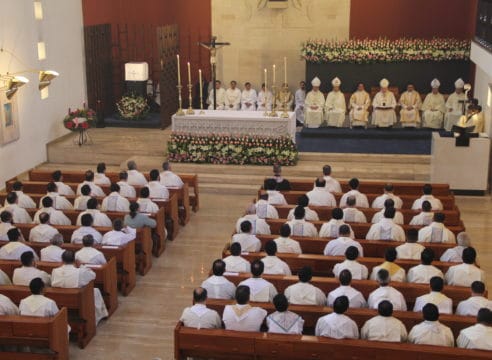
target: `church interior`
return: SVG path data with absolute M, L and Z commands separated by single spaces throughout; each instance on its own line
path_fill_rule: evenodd
M 0 359 L 280 359 L 382 359 L 398 356 L 404 359 L 492 359 L 492 251 L 491 151 L 492 121 L 492 0 L 70 0 L 3 0 L 0 27 Z M 365 299 L 359 309 L 345 292 L 330 303 L 330 293 L 344 289 L 342 272 Z M 402 295 L 403 309 L 389 296 L 373 304 L 375 291 L 390 287 Z M 401 335 L 383 326 L 369 327 L 387 316 L 403 327 Z M 259 276 L 276 291 L 262 298 L 266 285 L 242 285 Z M 31 268 L 33 274 L 45 274 L 51 283 L 33 275 L 22 283 L 18 269 Z M 43 249 L 57 246 L 59 260 L 44 261 Z M 349 260 L 367 273 L 358 275 L 350 268 L 337 272 Z M 327 250 L 338 241 L 353 242 L 338 253 Z M 322 291 L 323 302 L 306 300 L 315 287 Z M 101 263 L 83 259 L 83 250 L 102 256 Z M 404 257 L 402 245 L 415 248 L 422 245 L 416 255 Z M 435 293 L 450 301 L 450 311 L 443 311 Z M 55 233 L 39 233 L 41 240 L 32 240 L 38 225 Z M 462 309 L 471 301 L 482 301 L 472 313 Z M 294 295 L 295 285 L 311 285 L 310 289 Z M 252 331 L 253 311 L 263 315 Z M 38 310 L 47 304 L 58 307 L 54 313 Z M 128 240 L 110 240 L 115 233 L 129 235 Z M 302 321 L 298 333 L 288 315 Z M 347 324 L 354 324 L 356 336 L 348 336 Z M 288 238 L 300 251 L 280 244 Z M 218 325 L 205 321 L 217 312 Z M 246 271 L 238 270 L 237 261 L 246 262 Z M 348 215 L 352 210 L 364 219 L 359 221 Z M 91 274 L 90 280 L 82 282 L 83 270 Z M 4 300 L 17 310 L 8 313 Z M 75 276 L 62 273 L 68 265 Z M 392 307 L 386 315 L 382 304 Z M 422 327 L 432 323 L 428 334 Z M 358 253 L 352 260 L 349 249 Z M 233 291 L 224 295 L 226 285 Z

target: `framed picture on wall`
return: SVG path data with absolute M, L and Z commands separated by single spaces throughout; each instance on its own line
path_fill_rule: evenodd
M 0 145 L 4 145 L 15 141 L 19 139 L 20 134 L 17 103 L 15 95 L 12 99 L 8 100 L 5 95 L 5 92 L 0 92 L 0 122 L 1 120 L 0 129 Z

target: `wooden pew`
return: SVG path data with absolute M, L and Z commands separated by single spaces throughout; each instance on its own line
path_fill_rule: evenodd
M 273 334 L 257 332 L 248 332 L 230 331 L 222 329 L 197 329 L 185 327 L 179 321 L 174 332 L 174 358 L 178 360 L 184 360 L 190 357 L 236 360 L 253 359 L 270 359 L 303 360 L 311 359 L 354 360 L 379 359 L 388 360 L 392 359 L 405 360 L 435 360 L 490 359 L 490 352 L 484 351 L 434 346 L 345 339 L 341 340 L 303 335 L 295 335 Z
M 22 360 L 35 359 L 39 360 L 43 359 L 50 360 L 68 360 L 69 358 L 67 326 L 68 328 L 67 313 L 67 309 L 63 307 L 55 316 L 51 317 L 13 316 L 0 316 L 0 345 L 16 345 L 24 347 L 26 346 L 50 350 L 48 353 L 42 353 L 4 351 L 0 352 L 1 359 L 15 359 Z
M 59 288 L 47 287 L 45 290 L 45 296 L 55 301 L 59 308 L 64 307 L 68 308 L 68 321 L 71 328 L 71 332 L 77 337 L 78 346 L 83 349 L 94 336 L 96 332 L 94 296 L 94 284 L 92 282 L 82 288 Z M 17 306 L 21 300 L 31 295 L 29 288 L 24 286 L 17 286 L 9 285 L 7 286 L 0 286 L 0 293 L 11 299 Z
M 106 264 L 93 266 L 87 265 L 86 266 L 92 269 L 96 273 L 96 278 L 94 281 L 94 285 L 99 288 L 104 299 L 110 317 L 114 313 L 118 306 L 117 282 L 116 261 L 115 257 L 108 259 Z M 13 276 L 14 270 L 22 266 L 21 261 L 9 260 L 0 260 L 0 269 L 4 271 L 12 280 Z M 55 269 L 62 265 L 62 263 L 37 261 L 36 266 L 37 268 L 51 274 L 53 269 Z

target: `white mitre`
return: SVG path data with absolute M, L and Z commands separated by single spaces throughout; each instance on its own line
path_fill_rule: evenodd
M 464 88 L 465 83 L 464 83 L 463 79 L 459 78 L 460 79 L 456 80 L 455 85 L 454 83 L 456 89 L 460 88 Z
M 331 81 L 333 82 L 331 82 L 333 86 L 340 86 L 341 84 L 341 80 L 337 77 L 336 77 Z
M 321 84 L 321 80 L 317 77 L 315 77 L 311 82 L 312 86 L 317 87 L 319 87 Z
M 432 88 L 439 88 L 441 84 L 440 85 L 440 81 L 436 78 L 432 80 L 431 85 Z
M 383 88 L 388 88 L 389 84 L 389 81 L 385 78 L 383 78 L 380 82 L 380 86 Z

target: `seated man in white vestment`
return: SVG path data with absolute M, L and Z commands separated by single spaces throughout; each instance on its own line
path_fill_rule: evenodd
M 419 242 L 450 243 L 456 243 L 455 234 L 444 225 L 445 217 L 445 213 L 438 212 L 434 214 L 433 222 L 429 225 L 424 227 L 419 230 Z
M 346 202 L 346 206 L 343 210 L 343 219 L 345 222 L 362 223 L 367 223 L 367 219 L 364 213 L 356 207 L 356 197 L 354 196 L 348 196 Z
M 432 206 L 430 202 L 426 200 L 422 202 L 422 206 L 421 211 L 419 214 L 414 216 L 410 222 L 410 225 L 422 226 L 426 226 L 431 224 L 432 223 L 434 218 L 434 214 L 432 211 Z
M 477 324 L 461 330 L 456 342 L 458 347 L 469 349 L 485 350 L 492 351 L 492 310 L 484 308 L 479 310 L 477 317 Z
M 136 238 L 136 229 L 129 227 L 124 227 L 122 219 L 115 219 L 113 222 L 113 230 L 106 232 L 103 236 L 102 241 L 102 245 L 117 246 L 122 246 L 128 243 Z
M 74 201 L 74 209 L 83 211 L 87 210 L 87 203 L 91 198 L 91 189 L 89 185 L 86 184 L 81 187 L 81 195 L 77 196 L 77 197 Z
M 443 294 L 442 291 L 444 287 L 444 281 L 440 276 L 436 276 L 431 278 L 429 282 L 431 293 L 420 296 L 416 298 L 414 307 L 413 312 L 420 312 L 427 303 L 431 303 L 437 306 L 440 314 L 452 314 L 453 307 L 453 303 L 452 299 Z
M 363 83 L 359 83 L 357 86 L 357 90 L 352 94 L 350 98 L 349 109 L 350 110 L 349 115 L 351 127 L 356 128 L 366 128 L 368 124 L 369 111 L 368 111 L 371 104 L 370 94 L 366 91 Z
M 462 263 L 462 255 L 464 249 L 471 246 L 471 240 L 466 232 L 460 232 L 457 236 L 457 246 L 448 249 L 441 255 L 440 261 L 447 262 L 451 262 Z
M 60 247 L 64 243 L 62 234 L 57 233 L 51 238 L 49 246 L 45 247 L 40 250 L 40 257 L 41 261 L 50 262 L 62 262 L 62 256 L 64 249 Z
M 216 94 L 216 103 L 217 103 L 215 107 L 216 110 L 225 110 L 225 100 L 226 92 L 224 88 L 222 88 L 221 82 L 220 80 L 216 80 L 215 84 Z M 214 110 L 214 93 L 213 89 L 211 89 L 207 100 L 207 104 L 209 104 L 208 110 Z
M 301 81 L 298 88 L 295 93 L 295 99 L 294 97 L 295 102 L 296 124 L 296 126 L 303 126 L 304 122 L 304 108 L 305 104 L 306 92 L 305 87 L 306 85 L 304 81 Z
M 299 242 L 290 238 L 291 234 L 291 227 L 287 224 L 283 224 L 280 228 L 280 236 L 274 240 L 277 245 L 277 251 L 280 253 L 288 253 L 301 254 L 302 250 Z
M 340 200 L 340 207 L 342 208 L 346 207 L 347 198 L 353 195 L 356 199 L 356 207 L 363 208 L 369 208 L 369 203 L 366 195 L 361 193 L 358 189 L 359 189 L 360 183 L 358 179 L 356 178 L 352 178 L 349 182 L 348 184 L 350 188 L 350 190 L 344 194 L 343 195 Z
M 169 161 L 165 161 L 162 165 L 163 170 L 160 174 L 160 181 L 162 185 L 166 186 L 166 188 L 182 188 L 184 184 L 184 183 L 180 177 L 180 176 L 173 172 L 171 168 L 171 164 Z
M 0 315 L 19 315 L 19 311 L 18 307 L 14 304 L 12 300 L 10 300 L 7 296 L 0 294 Z
M 80 288 L 85 286 L 96 278 L 96 274 L 90 269 L 86 267 L 75 267 L 75 255 L 73 251 L 67 250 L 62 255 L 63 266 L 52 270 L 52 287 L 67 288 Z M 95 313 L 96 325 L 104 318 L 108 317 L 108 312 L 99 288 L 94 288 Z
M 259 218 L 266 219 L 264 218 L 272 219 L 276 219 L 280 218 L 278 212 L 274 206 L 269 203 L 269 195 L 266 193 L 264 193 L 260 195 L 258 200 L 255 205 L 256 209 L 256 214 L 257 214 Z
M 98 208 L 98 202 L 96 198 L 92 198 L 87 201 L 87 209 L 79 214 L 77 218 L 76 225 L 78 226 L 82 225 L 82 216 L 88 214 L 92 215 L 93 221 L 93 226 L 100 227 L 111 227 L 112 223 L 110 219 L 106 214 L 101 212 Z
M 248 273 L 251 272 L 251 266 L 249 262 L 241 256 L 242 249 L 240 243 L 236 242 L 230 245 L 230 255 L 222 259 L 224 261 L 226 268 L 226 272 Z
M 135 188 L 131 185 L 128 184 L 128 175 L 127 171 L 121 171 L 119 174 L 119 181 L 116 183 L 119 185 L 120 189 L 120 195 L 126 198 L 132 198 L 136 197 L 136 192 Z
M 354 232 L 349 225 L 345 223 L 343 219 L 344 213 L 342 209 L 336 207 L 331 210 L 331 219 L 327 222 L 322 225 L 319 232 L 319 237 L 323 237 L 336 238 L 340 236 L 339 230 L 342 225 L 346 225 L 350 227 L 350 238 L 355 238 Z
M 415 200 L 412 206 L 413 211 L 414 210 L 420 210 L 424 201 L 429 201 L 433 210 L 443 210 L 443 205 L 441 201 L 437 198 L 432 195 L 433 189 L 431 184 L 425 184 L 422 189 L 423 193 L 423 195 L 419 198 Z
M 233 80 L 233 81 L 230 82 L 230 87 L 226 90 L 225 95 L 225 109 L 228 110 L 236 110 L 234 111 L 240 110 L 241 102 L 241 94 L 242 96 L 241 90 L 237 88 L 237 82 Z
M 463 263 L 458 265 L 451 266 L 448 270 L 445 275 L 445 280 L 448 285 L 457 286 L 469 286 L 475 281 L 481 281 L 486 283 L 486 278 L 484 270 L 480 269 L 475 265 L 476 261 L 476 252 L 474 248 L 470 247 L 464 249 L 462 257 Z
M 281 192 L 277 190 L 277 184 L 275 179 L 267 179 L 265 182 L 265 189 L 268 195 L 268 200 L 269 204 L 274 205 L 287 205 L 287 202 L 284 196 Z
M 8 211 L 2 211 L 0 214 L 0 240 L 3 241 L 7 241 L 8 239 L 7 233 L 10 229 L 15 227 L 13 224 L 12 215 L 13 214 Z
M 305 195 L 309 198 L 309 205 L 314 206 L 322 206 L 333 207 L 337 206 L 335 196 L 326 188 L 326 181 L 322 178 L 317 178 L 315 181 L 315 187 Z
M 51 276 L 44 271 L 37 269 L 35 260 L 34 253 L 30 251 L 27 251 L 22 254 L 20 259 L 23 266 L 15 269 L 13 273 L 12 280 L 13 285 L 29 286 L 30 282 L 35 278 L 41 278 L 44 283 L 48 286 L 51 284 Z
M 226 329 L 229 330 L 253 332 L 259 332 L 264 320 L 267 315 L 267 311 L 259 307 L 253 307 L 249 305 L 250 297 L 250 288 L 247 286 L 238 286 L 235 292 L 235 296 L 236 304 L 232 305 L 226 305 L 224 309 L 222 319 Z
M 36 205 L 32 198 L 24 193 L 23 190 L 23 186 L 22 182 L 19 181 L 15 181 L 12 185 L 12 191 L 16 193 L 18 198 L 18 205 L 23 208 L 25 209 L 32 208 L 36 208 Z M 8 203 L 6 199 L 4 202 L 4 206 L 7 206 Z
M 94 221 L 93 216 L 88 213 L 82 215 L 81 220 L 81 227 L 74 231 L 73 232 L 71 238 L 71 243 L 78 244 L 82 244 L 83 238 L 87 235 L 92 235 L 93 239 L 96 244 L 101 244 L 103 235 L 97 230 L 93 227 Z
M 105 171 L 106 173 L 106 164 L 103 162 L 97 164 L 96 171 L 94 178 L 94 183 L 98 185 L 110 185 L 111 183 L 110 179 L 106 176 Z
M 52 173 L 52 181 L 57 185 L 58 191 L 60 195 L 68 196 L 72 196 L 76 194 L 75 193 L 70 186 L 65 184 L 63 181 L 63 175 L 61 171 L 57 170 Z
M 393 207 L 397 209 L 401 209 L 403 205 L 403 200 L 402 202 L 401 198 L 394 194 L 394 188 L 393 184 L 389 183 L 387 183 L 384 187 L 383 191 L 384 191 L 383 195 L 381 195 L 374 199 L 371 206 L 372 208 L 381 209 L 385 207 L 385 201 L 388 199 L 392 199 L 394 203 Z
M 326 301 L 326 296 L 323 291 L 311 284 L 310 283 L 312 276 L 312 270 L 309 266 L 305 266 L 298 271 L 299 282 L 295 284 L 291 285 L 285 289 L 284 294 L 287 298 L 290 304 L 305 305 L 316 305 L 321 306 L 325 305 Z
M 380 84 L 381 89 L 374 97 L 372 105 L 373 105 L 372 121 L 375 126 L 381 128 L 385 128 L 392 127 L 397 121 L 395 109 L 397 104 L 394 94 L 389 89 L 389 81 L 386 79 L 381 79 Z
M 405 269 L 401 267 L 395 263 L 397 254 L 395 248 L 390 247 L 385 250 L 385 261 L 380 265 L 373 267 L 372 272 L 370 278 L 372 280 L 378 280 L 378 274 L 381 269 L 388 271 L 391 281 L 398 282 L 405 282 L 406 278 L 406 274 Z
M 347 109 L 346 104 L 345 97 L 343 93 L 340 88 L 341 84 L 341 80 L 336 76 L 331 82 L 333 87 L 332 91 L 328 93 L 325 103 L 324 108 L 325 118 L 326 122 L 329 127 L 342 127 L 345 121 L 345 117 Z
M 136 162 L 130 159 L 127 163 L 128 183 L 133 186 L 143 186 L 147 185 L 147 181 L 144 175 L 144 174 L 139 171 L 138 170 Z
M 485 295 L 486 290 L 485 285 L 482 281 L 474 281 L 471 285 L 471 296 L 467 299 L 460 302 L 459 303 L 456 309 L 456 315 L 469 316 L 477 316 L 478 312 L 481 308 L 486 308 L 492 311 L 492 300 L 489 300 Z
M 374 214 L 370 222 L 374 224 L 380 222 L 384 217 L 384 213 L 385 213 L 387 209 L 391 208 L 395 210 L 395 214 L 393 218 L 393 222 L 398 225 L 403 225 L 404 223 L 404 217 L 402 213 L 394 207 L 395 203 L 393 199 L 390 198 L 386 199 L 384 203 L 384 207 L 379 211 Z
M 422 309 L 422 313 L 424 321 L 414 326 L 409 333 L 407 342 L 420 345 L 432 345 L 454 347 L 454 337 L 450 328 L 439 322 L 439 311 L 437 306 L 431 303 L 427 303 Z
M 412 283 L 429 283 L 430 279 L 436 276 L 444 279 L 444 275 L 440 269 L 432 265 L 435 256 L 434 252 L 431 248 L 427 248 L 422 251 L 421 256 L 421 264 L 415 266 L 409 269 L 407 275 L 407 282 Z
M 226 264 L 220 259 L 218 259 L 213 262 L 212 269 L 212 273 L 214 274 L 201 283 L 201 287 L 207 290 L 208 296 L 215 299 L 227 299 L 225 300 L 233 299 L 236 290 L 236 286 L 231 282 L 223 276 L 226 269 Z
M 292 111 L 292 107 L 293 101 L 294 101 L 293 96 L 289 89 L 289 87 L 287 83 L 283 83 L 281 89 L 277 93 L 275 97 L 275 107 L 276 111 L 283 112 L 283 111 L 288 112 Z
M 28 212 L 23 208 L 19 206 L 17 193 L 13 192 L 9 192 L 6 197 L 6 206 L 0 209 L 0 213 L 6 211 L 10 212 L 12 215 L 12 221 L 15 223 L 32 223 L 32 219 Z
M 182 313 L 180 320 L 186 327 L 190 327 L 198 329 L 220 329 L 222 326 L 222 321 L 218 313 L 214 310 L 206 307 L 207 294 L 207 290 L 201 287 L 199 287 L 193 290 L 193 306 L 185 308 Z
M 315 225 L 305 220 L 305 209 L 299 206 L 294 209 L 294 220 L 289 221 L 286 223 L 290 226 L 292 235 L 297 236 L 316 237 L 318 236 L 318 232 Z
M 278 293 L 276 289 L 273 284 L 266 280 L 262 278 L 264 271 L 264 263 L 260 260 L 256 259 L 251 264 L 251 271 L 252 277 L 245 280 L 238 284 L 238 286 L 248 286 L 250 290 L 250 300 L 257 302 L 271 302 L 274 297 Z
M 71 225 L 71 221 L 62 211 L 58 210 L 53 207 L 54 203 L 52 197 L 47 196 L 42 199 L 42 206 L 35 214 L 33 220 L 35 224 L 40 224 L 39 216 L 43 213 L 49 214 L 50 218 L 50 223 L 53 225 Z
M 139 212 L 142 213 L 155 213 L 159 211 L 159 207 L 155 202 L 150 199 L 150 189 L 146 186 L 147 187 L 142 187 L 140 190 L 139 197 L 137 200 L 137 202 L 139 206 Z
M 85 179 L 82 183 L 78 184 L 76 193 L 78 196 L 81 195 L 81 190 L 82 186 L 87 185 L 91 188 L 91 196 L 100 197 L 106 196 L 105 195 L 105 194 L 101 188 L 101 187 L 95 184 L 94 181 L 94 176 L 95 176 L 92 170 L 87 170 L 85 173 Z
M 353 240 L 352 235 L 351 228 L 346 224 L 340 226 L 339 231 L 339 236 L 335 239 L 328 242 L 323 251 L 324 255 L 329 256 L 343 256 L 348 248 L 351 246 L 355 246 L 359 251 L 360 256 L 363 256 L 363 249 L 361 245 L 358 241 Z
M 424 128 L 439 129 L 443 128 L 443 124 L 444 116 L 446 113 L 446 109 L 444 97 L 439 91 L 440 83 L 438 79 L 433 79 L 431 83 L 432 91 L 426 96 L 422 106 L 423 115 L 422 126 Z
M 129 212 L 129 200 L 124 197 L 120 194 L 120 187 L 117 183 L 113 183 L 110 187 L 110 194 L 103 199 L 101 206 L 101 210 L 105 212 L 109 211 L 116 212 Z
M 444 119 L 444 130 L 451 131 L 452 127 L 458 124 L 460 118 L 465 111 L 464 105 L 467 99 L 464 90 L 465 83 L 460 77 L 455 83 L 455 92 L 450 95 L 447 100 L 445 105 L 446 109 L 446 113 Z
M 389 271 L 383 268 L 377 272 L 377 281 L 379 285 L 379 288 L 371 292 L 368 298 L 368 307 L 372 309 L 377 309 L 380 302 L 384 300 L 390 301 L 393 305 L 393 309 L 396 311 L 407 311 L 407 306 L 406 301 L 404 297 L 401 292 L 389 285 L 391 280 Z
M 405 325 L 399 320 L 393 316 L 393 306 L 391 302 L 383 299 L 378 305 L 378 315 L 366 321 L 361 329 L 361 339 L 365 340 L 391 342 L 406 343 L 408 334 Z
M 319 88 L 321 84 L 320 78 L 316 77 L 311 82 L 312 86 L 312 90 L 307 93 L 304 104 L 305 114 L 305 126 L 309 128 L 319 128 L 323 122 L 323 111 L 325 104 L 325 98 L 323 94 Z
M 349 300 L 347 296 L 342 295 L 335 299 L 333 306 L 333 312 L 318 319 L 315 330 L 315 336 L 322 336 L 337 339 L 359 339 L 359 331 L 357 325 L 354 321 L 344 314 L 349 309 Z
M 149 173 L 149 178 L 150 180 L 147 186 L 149 188 L 150 194 L 150 198 L 155 199 L 169 200 L 169 191 L 166 186 L 161 183 L 159 170 L 155 169 L 152 169 Z
M 383 240 L 405 242 L 405 234 L 403 228 L 399 225 L 394 223 L 394 219 L 396 212 L 396 208 L 387 208 L 384 213 L 384 217 L 377 223 L 373 224 L 366 235 L 366 240 Z
M 245 85 L 244 89 L 241 94 L 241 110 L 244 111 L 256 111 L 256 107 L 257 99 L 258 98 L 257 93 L 255 89 L 252 89 L 251 84 L 250 82 L 246 82 Z
M 57 229 L 50 225 L 50 215 L 44 212 L 39 215 L 39 219 L 40 223 L 31 229 L 29 235 L 29 242 L 40 242 L 45 243 L 50 242 L 53 236 L 58 233 Z
M 246 211 L 246 215 L 237 220 L 236 225 L 236 232 L 240 234 L 240 229 L 242 221 L 247 221 L 251 222 L 253 229 L 253 234 L 255 235 L 259 234 L 263 235 L 267 235 L 271 234 L 270 226 L 268 224 L 265 219 L 259 218 L 256 212 L 256 207 L 254 204 L 250 204 Z
M 420 94 L 415 90 L 414 84 L 410 83 L 407 86 L 407 90 L 400 95 L 399 104 L 401 108 L 400 113 L 400 120 L 402 128 L 408 127 L 413 128 L 420 127 L 421 122 L 420 115 L 420 110 L 422 106 L 422 102 Z
M 3 285 L 12 285 L 12 282 L 9 276 L 4 271 L 0 269 L 0 286 Z
M 265 84 L 263 83 L 257 97 L 257 111 L 268 112 L 272 110 L 273 102 L 273 97 L 272 92 L 268 89 L 265 88 Z
M 92 235 L 88 234 L 83 237 L 82 240 L 83 247 L 75 253 L 75 257 L 76 261 L 80 264 L 97 265 L 102 265 L 107 263 L 106 259 L 101 251 L 94 248 L 95 241 Z
M 297 206 L 303 207 L 305 211 L 305 220 L 310 221 L 319 221 L 319 217 L 317 212 L 313 210 L 308 207 L 309 203 L 309 197 L 306 195 L 301 195 L 300 197 L 299 195 L 297 202 Z M 294 214 L 295 208 L 292 208 L 289 212 L 287 218 L 289 221 L 294 219 Z
M 20 230 L 14 227 L 8 230 L 7 234 L 9 242 L 0 248 L 0 260 L 20 260 L 22 254 L 27 251 L 31 251 L 34 255 L 35 259 L 37 260 L 39 259 L 37 255 L 33 249 L 29 246 L 24 243 L 20 242 L 22 239 Z
M 358 280 L 366 280 L 368 277 L 368 269 L 365 265 L 358 263 L 357 259 L 359 256 L 359 250 L 354 246 L 349 246 L 345 252 L 345 258 L 347 259 L 340 263 L 335 264 L 333 268 L 333 273 L 336 278 L 338 278 L 340 273 L 344 270 L 349 270 L 351 273 L 353 279 Z
M 233 235 L 231 243 L 239 242 L 241 246 L 243 252 L 259 252 L 261 248 L 261 242 L 253 233 L 253 227 L 250 221 L 247 220 L 242 222 L 240 228 L 241 232 Z
M 303 331 L 304 321 L 302 317 L 288 310 L 289 303 L 287 299 L 284 294 L 278 294 L 274 297 L 273 301 L 276 311 L 267 316 L 266 320 L 266 324 L 268 328 L 268 333 L 289 334 L 296 334 L 300 335 Z
M 338 278 L 339 280 L 340 286 L 328 293 L 327 300 L 327 305 L 332 307 L 336 299 L 341 296 L 346 296 L 349 300 L 349 308 L 367 308 L 367 303 L 362 293 L 351 286 L 352 276 L 350 270 L 346 269 L 341 271 Z
M 20 315 L 25 316 L 48 317 L 53 317 L 58 313 L 59 309 L 55 301 L 51 299 L 44 296 L 44 289 L 46 285 L 41 278 L 38 277 L 31 280 L 28 285 L 31 292 L 31 295 L 21 300 L 19 305 L 19 309 Z
M 396 247 L 397 259 L 417 260 L 421 259 L 421 254 L 425 247 L 417 242 L 418 240 L 418 230 L 413 228 L 407 230 L 406 235 L 406 242 L 403 244 Z
M 325 184 L 326 189 L 332 193 L 342 193 L 342 190 L 339 181 L 332 177 L 332 169 L 330 165 L 324 165 L 322 169 L 323 175 L 326 185 Z
M 277 246 L 275 241 L 269 240 L 265 245 L 265 252 L 268 255 L 261 259 L 263 263 L 265 268 L 264 273 L 268 275 L 283 275 L 288 276 L 292 275 L 291 269 L 287 263 L 276 256 L 277 252 Z

